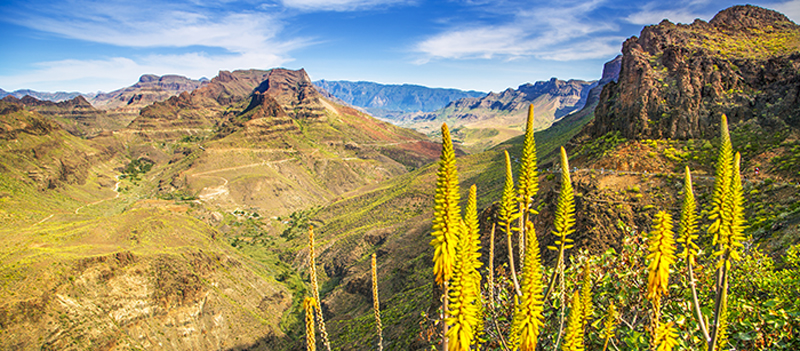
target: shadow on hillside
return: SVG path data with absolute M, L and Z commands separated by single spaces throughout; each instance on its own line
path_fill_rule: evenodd
M 301 351 L 306 349 L 304 340 L 293 340 L 290 336 L 278 337 L 270 334 L 262 337 L 250 344 L 240 345 L 225 349 L 225 351 L 273 351 L 277 350 L 290 351 Z

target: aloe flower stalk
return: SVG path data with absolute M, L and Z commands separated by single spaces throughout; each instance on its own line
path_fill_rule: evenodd
M 712 194 L 711 207 L 709 214 L 709 218 L 712 222 L 708 229 L 709 234 L 713 237 L 713 244 L 718 245 L 720 231 L 723 219 L 722 214 L 724 211 L 724 206 L 729 187 L 732 169 L 732 163 L 733 156 L 732 149 L 728 127 L 727 118 L 723 113 L 721 120 L 720 128 L 721 134 L 721 141 L 719 154 L 716 167 L 714 189 Z
M 519 246 L 520 254 L 520 269 L 523 269 L 525 261 L 525 249 L 527 244 L 526 239 L 524 223 L 528 223 L 531 214 L 538 214 L 535 210 L 531 209 L 534 197 L 538 191 L 538 177 L 536 147 L 534 136 L 533 122 L 534 118 L 534 105 L 530 103 L 529 107 L 521 161 L 518 174 L 519 174 L 518 198 L 520 218 Z
M 674 326 L 674 323 L 670 322 L 671 323 L 664 323 L 659 326 L 656 331 L 656 335 L 654 339 L 655 351 L 672 351 L 677 344 L 677 332 Z
M 514 228 L 512 222 L 518 218 L 519 213 L 515 212 L 515 208 L 514 204 L 516 199 L 515 195 L 513 179 L 511 168 L 510 158 L 508 152 L 504 150 L 505 158 L 505 184 L 498 214 L 498 218 L 507 236 L 509 264 L 511 271 L 512 280 L 514 285 L 515 291 L 518 296 L 522 295 L 517 277 L 513 256 L 512 236 Z
M 689 284 L 692 294 L 692 303 L 694 307 L 694 311 L 700 328 L 706 342 L 710 340 L 708 329 L 699 304 L 696 283 L 694 275 L 693 267 L 695 263 L 699 248 L 695 242 L 698 237 L 696 205 L 692 187 L 691 173 L 687 165 L 685 169 L 684 194 L 684 200 L 682 206 L 680 221 L 680 227 L 678 235 L 678 242 L 682 243 L 683 249 L 679 256 L 685 260 L 688 269 L 689 279 Z
M 330 351 L 330 345 L 321 308 L 320 302 L 319 287 L 317 279 L 317 275 L 315 259 L 315 250 L 313 226 L 310 226 L 308 234 L 309 236 L 309 257 L 311 282 L 312 284 L 313 301 L 316 305 L 315 310 L 323 343 L 327 351 Z
M 569 318 L 566 337 L 561 349 L 564 351 L 584 351 L 584 331 L 583 310 L 580 291 L 576 290 L 573 295 L 571 309 L 569 314 Z
M 649 262 L 648 269 L 648 289 L 647 298 L 653 301 L 654 305 L 658 305 L 661 295 L 666 295 L 668 291 L 669 268 L 671 264 L 675 262 L 675 246 L 672 229 L 672 219 L 670 215 L 663 211 L 661 211 L 655 215 L 654 223 L 654 227 L 649 236 L 649 253 L 646 258 Z
M 372 288 L 373 296 L 373 308 L 376 321 L 376 326 L 378 337 L 378 350 L 381 351 L 383 350 L 383 338 L 382 331 L 383 329 L 380 314 L 380 305 L 378 292 L 377 273 L 376 255 L 374 252 L 371 257 Z
M 483 321 L 479 319 L 481 306 L 480 293 L 480 276 L 477 270 L 481 267 L 479 250 L 480 239 L 478 229 L 476 191 L 474 184 L 470 189 L 466 211 L 467 219 L 461 227 L 462 231 L 459 240 L 456 255 L 455 267 L 449 293 L 449 315 L 447 322 L 449 326 L 446 336 L 448 340 L 448 351 L 467 351 L 474 342 L 478 326 Z
M 556 264 L 556 268 L 553 272 L 549 281 L 548 287 L 545 292 L 544 299 L 546 300 L 551 293 L 555 285 L 556 277 L 558 277 L 562 283 L 564 271 L 563 268 L 565 258 L 564 251 L 573 247 L 573 240 L 566 237 L 574 232 L 573 227 L 575 223 L 574 212 L 575 212 L 574 201 L 574 192 L 570 179 L 568 159 L 565 149 L 561 146 L 561 188 L 555 214 L 555 230 L 551 233 L 559 238 L 555 242 L 555 246 L 548 246 L 548 249 L 558 251 L 558 256 Z M 562 301 L 562 306 L 565 305 Z M 563 291 L 562 298 L 564 298 Z
M 603 351 L 606 351 L 610 340 L 614 337 L 615 333 L 615 329 L 617 322 L 617 315 L 615 305 L 612 301 L 608 309 L 604 323 L 604 337 L 605 341 L 604 344 Z
M 442 325 L 443 333 L 442 345 L 444 350 L 448 350 L 448 325 L 447 321 L 448 310 L 449 282 L 452 278 L 456 257 L 456 248 L 461 230 L 461 219 L 459 203 L 460 199 L 458 178 L 455 160 L 455 153 L 447 124 L 442 124 L 442 149 L 437 176 L 437 184 L 436 188 L 432 239 L 431 244 L 434 248 L 434 272 L 436 282 L 443 287 Z
M 457 171 L 455 161 L 455 155 L 447 124 L 442 124 L 442 150 L 437 177 L 437 184 L 435 198 L 433 229 L 433 239 L 430 244 L 435 248 L 434 257 L 434 273 L 438 284 L 442 285 L 451 279 L 455 257 L 461 216 L 459 205 L 460 197 Z
M 527 222 L 525 231 L 527 236 L 526 259 L 527 265 L 523 271 L 522 282 L 522 297 L 516 300 L 512 325 L 512 341 L 523 351 L 535 351 L 539 335 L 543 322 L 542 270 L 539 246 L 532 222 Z
M 303 305 L 305 312 L 306 339 L 307 347 L 307 351 L 315 351 L 316 349 L 315 341 L 314 318 L 314 313 L 316 302 L 313 297 L 305 297 Z

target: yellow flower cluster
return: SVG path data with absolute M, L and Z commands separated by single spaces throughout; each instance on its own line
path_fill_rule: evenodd
M 432 240 L 431 244 L 434 248 L 434 271 L 436 282 L 440 285 L 451 279 L 455 261 L 456 247 L 460 230 L 460 209 L 458 205 L 460 201 L 459 186 L 453 146 L 447 124 L 442 124 L 442 136 L 443 140 L 442 151 L 437 177 L 435 200 Z
M 657 305 L 661 295 L 666 295 L 668 290 L 669 269 L 671 264 L 675 262 L 675 244 L 672 229 L 672 219 L 670 215 L 664 211 L 661 211 L 655 215 L 654 223 L 654 227 L 650 234 L 649 241 L 649 255 L 646 257 L 649 262 L 648 269 L 648 289 L 647 298 L 653 301 Z

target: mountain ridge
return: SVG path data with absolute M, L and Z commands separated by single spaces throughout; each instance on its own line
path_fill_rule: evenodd
M 355 82 L 349 81 L 335 81 L 319 80 L 314 82 L 314 85 L 324 90 L 333 96 L 351 105 L 362 108 L 377 117 L 392 120 L 400 113 L 415 112 L 426 112 L 433 111 L 456 99 L 464 97 L 482 96 L 486 93 L 474 91 L 466 91 L 449 88 L 433 88 L 412 84 L 382 84 L 374 82 L 360 81 Z

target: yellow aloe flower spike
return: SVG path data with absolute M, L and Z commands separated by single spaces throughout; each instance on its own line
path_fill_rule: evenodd
M 565 149 L 561 146 L 561 188 L 555 214 L 555 229 L 552 233 L 559 238 L 554 243 L 560 247 L 547 247 L 553 250 L 558 250 L 560 255 L 559 260 L 563 262 L 563 251 L 572 247 L 573 240 L 566 237 L 574 232 L 573 227 L 575 223 L 574 214 L 575 210 L 574 203 L 574 191 L 571 182 L 568 160 Z
M 519 205 L 519 211 L 520 215 L 519 222 L 520 229 L 519 234 L 519 253 L 520 261 L 519 268 L 523 269 L 525 261 L 526 236 L 523 228 L 529 219 L 531 214 L 537 214 L 536 210 L 531 208 L 534 197 L 538 191 L 538 177 L 536 147 L 534 136 L 533 119 L 534 121 L 534 107 L 531 103 L 529 107 L 521 159 L 519 167 L 519 179 L 518 196 L 517 201 Z
M 442 124 L 442 151 L 437 174 L 437 183 L 435 197 L 434 217 L 432 234 L 434 238 L 431 243 L 435 250 L 434 255 L 434 271 L 436 282 L 441 285 L 451 279 L 455 257 L 455 248 L 457 244 L 461 216 L 459 205 L 460 199 L 458 178 L 455 160 L 455 155 L 447 124 Z
M 696 262 L 696 258 L 699 248 L 695 242 L 698 238 L 697 231 L 697 224 L 696 203 L 692 188 L 692 183 L 690 170 L 687 165 L 685 169 L 684 194 L 684 200 L 682 206 L 680 221 L 680 226 L 678 234 L 678 240 L 683 246 L 683 250 L 679 256 L 687 261 L 687 263 L 694 265 Z
M 675 246 L 672 229 L 672 219 L 670 215 L 663 211 L 661 211 L 655 215 L 654 223 L 654 227 L 649 236 L 649 253 L 646 259 L 649 261 L 648 270 L 648 289 L 647 298 L 653 301 L 657 306 L 661 295 L 666 295 L 668 291 L 669 268 L 671 264 L 675 262 Z
M 733 154 L 728 127 L 727 117 L 723 114 L 721 120 L 720 128 L 721 134 L 721 142 L 719 154 L 716 167 L 714 188 L 711 201 L 711 208 L 709 212 L 709 218 L 712 222 L 708 229 L 709 234 L 713 237 L 713 244 L 718 245 L 719 236 L 722 223 L 722 217 L 723 209 L 729 187 L 732 168 L 731 162 L 733 158 Z
M 539 245 L 532 222 L 527 222 L 525 234 L 528 242 L 525 259 L 527 263 L 522 275 L 522 297 L 515 300 L 515 306 L 512 324 L 512 339 L 514 344 L 518 346 L 520 351 L 535 351 L 539 335 L 543 322 L 542 268 L 541 263 Z
M 307 351 L 316 351 L 315 341 L 314 318 L 314 313 L 316 302 L 313 297 L 305 297 L 303 305 L 305 312 L 306 336 L 307 347 Z
M 582 307 L 580 291 L 576 290 L 573 295 L 571 308 L 568 322 L 566 338 L 562 346 L 563 351 L 584 351 L 584 334 L 583 309 Z
M 455 267 L 450 287 L 448 309 L 449 316 L 446 321 L 449 327 L 446 336 L 448 340 L 448 351 L 467 351 L 474 342 L 478 325 L 482 322 L 479 318 L 480 312 L 480 276 L 477 270 L 480 266 L 479 257 L 479 239 L 477 223 L 476 187 L 473 185 L 470 189 L 466 213 L 468 220 L 461 226 L 462 230 L 459 239 L 456 255 Z
M 677 332 L 674 326 L 674 322 L 668 323 L 663 323 L 658 327 L 656 331 L 656 335 L 654 341 L 656 351 L 672 351 L 677 344 Z
M 315 250 L 313 226 L 310 226 L 308 234 L 309 236 L 309 253 L 310 277 L 312 285 L 313 301 L 316 304 L 315 309 L 316 314 L 323 343 L 323 346 L 325 346 L 326 350 L 330 351 L 330 344 L 320 304 L 319 287 L 317 277 L 315 258 Z
M 613 338 L 615 334 L 615 328 L 617 324 L 617 315 L 615 305 L 613 301 L 612 301 L 608 309 L 604 323 L 604 337 L 605 341 L 604 344 L 603 351 L 607 350 L 607 347 L 611 338 Z
M 743 233 L 745 225 L 743 210 L 743 192 L 741 182 L 740 168 L 741 158 L 740 153 L 737 152 L 734 159 L 732 178 L 729 184 L 729 189 L 724 206 L 722 229 L 720 229 L 719 242 L 720 246 L 715 255 L 720 256 L 719 268 L 723 263 L 727 265 L 726 269 L 730 269 L 730 261 L 737 261 L 741 259 L 741 255 L 739 248 L 743 246 L 742 242 L 745 240 Z
M 376 321 L 376 327 L 379 339 L 378 342 L 378 351 L 383 351 L 383 337 L 382 332 L 383 328 L 380 315 L 380 305 L 378 292 L 376 255 L 374 252 L 371 257 L 371 273 L 372 277 L 373 299 L 373 308 Z
M 515 266 L 513 258 L 513 252 L 512 239 L 513 231 L 518 228 L 513 228 L 513 221 L 518 218 L 520 214 L 515 211 L 515 195 L 513 178 L 510 159 L 508 152 L 504 150 L 505 160 L 505 183 L 499 210 L 498 213 L 498 219 L 504 230 L 507 235 L 508 253 L 512 279 L 516 293 L 519 297 L 522 294 L 519 285 Z

